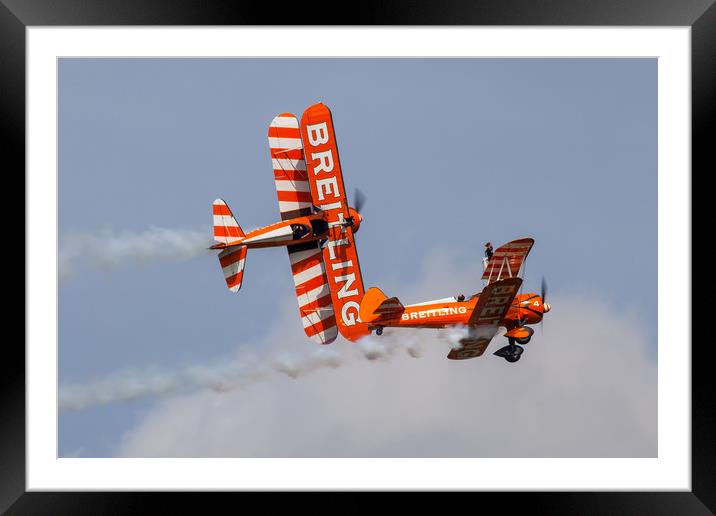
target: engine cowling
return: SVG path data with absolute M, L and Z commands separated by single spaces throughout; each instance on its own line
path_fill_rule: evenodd
M 362 217 L 355 208 L 349 207 L 349 216 L 352 221 L 352 229 L 355 234 L 359 229 L 360 225 L 362 221 Z

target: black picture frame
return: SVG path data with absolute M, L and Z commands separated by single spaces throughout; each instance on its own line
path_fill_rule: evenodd
M 14 177 L 24 177 L 25 159 L 25 28 L 31 26 L 136 25 L 279 25 L 283 24 L 378 25 L 479 25 L 690 26 L 692 41 L 692 180 L 716 169 L 709 139 L 716 118 L 714 96 L 716 89 L 716 7 L 713 0 L 553 0 L 540 3 L 526 0 L 454 1 L 446 4 L 435 0 L 419 3 L 373 0 L 353 4 L 353 9 L 337 10 L 334 4 L 318 2 L 280 6 L 281 20 L 276 20 L 276 5 L 257 2 L 182 0 L 0 0 L 0 122 L 4 160 Z M 708 514 L 716 512 L 716 427 L 716 408 L 710 397 L 715 388 L 710 359 L 710 340 L 692 343 L 692 492 L 546 493 L 452 493 L 450 503 L 474 503 L 473 497 L 496 502 L 506 509 L 555 514 L 589 513 Z M 146 510 L 148 504 L 168 507 L 175 504 L 186 510 L 194 506 L 205 512 L 209 494 L 203 493 L 189 501 L 184 493 L 131 493 L 25 492 L 25 351 L 18 339 L 5 339 L 4 375 L 0 375 L 0 512 L 11 514 L 47 514 L 124 512 Z M 355 513 L 363 509 L 372 510 L 380 494 L 336 493 L 320 495 L 320 510 Z M 225 502 L 227 497 L 242 496 L 247 508 L 259 494 L 225 493 L 211 495 L 211 503 Z M 414 493 L 400 501 L 428 508 L 426 493 Z M 272 513 L 297 503 L 272 494 Z M 14 210 L 8 220 L 18 218 Z M 692 334 L 685 328 L 685 340 Z M 684 281 L 692 281 L 689 273 Z

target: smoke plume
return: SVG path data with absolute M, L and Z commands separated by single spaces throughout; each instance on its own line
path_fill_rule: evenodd
M 355 345 L 338 342 L 331 346 L 316 348 L 294 344 L 292 352 L 282 349 L 269 351 L 262 355 L 240 348 L 233 357 L 206 365 L 192 366 L 172 371 L 156 369 L 131 370 L 115 373 L 105 378 L 83 384 L 68 384 L 60 386 L 59 407 L 65 410 L 80 410 L 120 402 L 136 400 L 148 397 L 161 397 L 184 394 L 207 389 L 217 392 L 226 392 L 242 388 L 281 375 L 296 379 L 326 368 L 336 368 L 362 360 L 375 361 L 387 361 L 399 354 L 407 354 L 414 358 L 420 357 L 427 340 L 434 340 L 435 332 L 420 333 L 416 330 L 404 330 L 404 333 L 387 334 L 381 337 L 369 336 L 362 339 Z M 439 340 L 446 343 L 446 352 L 459 346 L 458 340 L 467 333 L 459 327 L 438 331 Z
M 137 232 L 104 230 L 96 233 L 80 232 L 70 233 L 61 237 L 59 255 L 59 274 L 62 279 L 68 278 L 84 267 L 97 270 L 109 271 L 135 265 L 142 265 L 156 262 L 185 260 L 202 254 L 211 244 L 211 235 L 205 230 L 173 229 L 151 227 L 145 231 Z
M 482 358 L 454 362 L 445 358 L 462 329 L 416 330 L 386 328 L 384 335 L 353 344 L 340 341 L 311 353 L 267 354 L 265 381 L 258 382 L 257 362 L 245 362 L 244 375 L 207 375 L 215 380 L 213 390 L 193 388 L 196 392 L 159 399 L 132 429 L 125 432 L 115 455 L 129 457 L 655 457 L 657 452 L 657 414 L 656 363 L 640 320 L 589 298 L 553 296 L 554 309 L 543 333 L 537 331 L 519 363 L 511 364 L 491 354 L 507 341 L 497 334 Z M 287 334 L 279 329 L 257 344 L 267 348 Z M 282 342 L 299 346 L 299 342 L 286 338 Z M 422 356 L 418 361 L 410 357 L 411 352 Z M 227 392 L 216 393 L 217 387 L 227 387 Z

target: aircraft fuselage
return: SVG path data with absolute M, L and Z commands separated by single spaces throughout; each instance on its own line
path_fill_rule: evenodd
M 244 245 L 250 249 L 255 248 L 279 247 L 325 239 L 330 225 L 326 220 L 323 212 L 319 212 L 310 215 L 292 218 L 250 231 L 243 237 L 231 242 L 229 246 Z M 353 220 L 353 231 L 357 233 L 362 217 L 352 208 L 348 208 Z M 216 248 L 228 247 L 220 244 L 211 247 Z
M 411 305 L 406 305 L 401 313 L 378 318 L 369 322 L 372 327 L 444 328 L 455 325 L 467 325 L 478 302 L 481 295 L 477 294 L 462 302 L 453 297 Z M 522 321 L 522 324 L 536 324 L 541 321 L 544 313 L 549 310 L 549 305 L 545 305 L 541 297 L 536 293 L 517 294 L 507 311 L 499 322 L 499 326 L 510 328 L 516 326 L 518 321 Z

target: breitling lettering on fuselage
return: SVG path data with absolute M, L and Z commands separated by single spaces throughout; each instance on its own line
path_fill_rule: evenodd
M 434 317 L 442 317 L 452 315 L 463 314 L 467 313 L 467 308 L 463 305 L 458 307 L 446 307 L 426 310 L 417 312 L 404 313 L 400 316 L 402 320 L 407 320 L 422 319 Z

